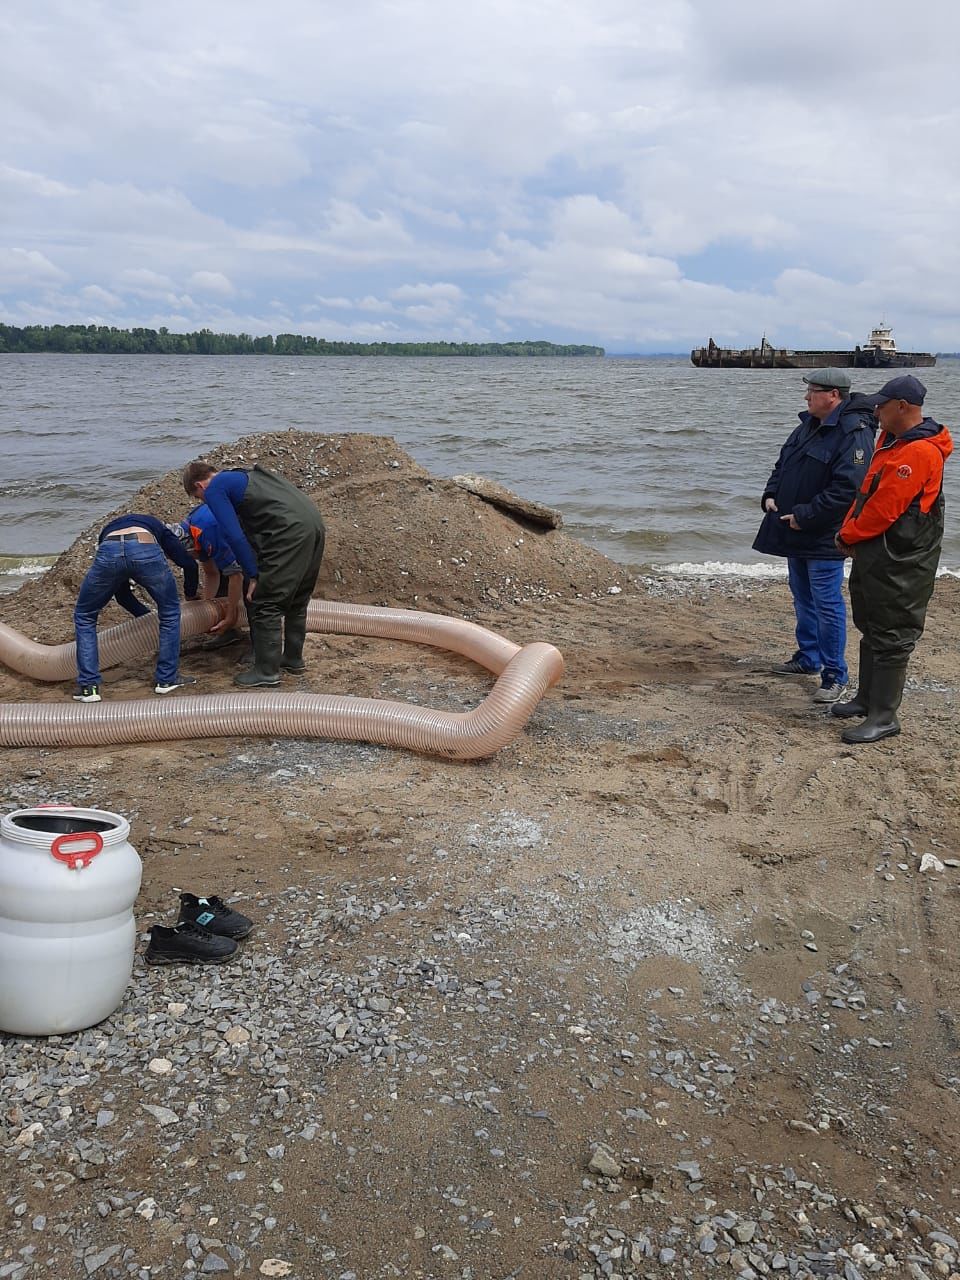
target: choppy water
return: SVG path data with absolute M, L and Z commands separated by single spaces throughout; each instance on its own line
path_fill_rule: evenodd
M 568 531 L 632 567 L 710 566 L 714 572 L 782 572 L 784 563 L 759 557 L 749 549 L 760 519 L 758 498 L 782 442 L 803 406 L 801 373 L 794 371 L 696 370 L 684 359 L 558 359 L 199 357 L 4 355 L 0 357 L 0 576 L 26 572 L 23 560 L 59 553 L 84 529 L 147 481 L 207 451 L 212 445 L 250 433 L 292 428 L 322 432 L 361 431 L 390 435 L 421 464 L 440 476 L 476 471 L 564 511 Z M 922 372 L 930 415 L 954 428 L 960 426 L 960 361 L 948 360 Z M 947 470 L 948 523 L 943 566 L 960 571 L 960 461 L 958 457 Z M 863 375 L 854 386 L 874 391 L 883 375 Z

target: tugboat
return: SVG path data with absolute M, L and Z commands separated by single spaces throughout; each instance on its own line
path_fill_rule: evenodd
M 936 362 L 936 357 L 929 353 L 916 353 L 898 352 L 890 328 L 882 324 L 871 330 L 869 338 L 862 348 L 855 349 L 855 355 L 860 356 L 854 361 L 855 367 L 933 367 Z
M 930 353 L 898 351 L 890 328 L 882 323 L 872 329 L 869 337 L 862 347 L 858 345 L 851 351 L 799 351 L 773 347 L 764 336 L 759 347 L 746 349 L 719 348 L 711 337 L 706 347 L 694 349 L 691 353 L 691 361 L 695 367 L 722 368 L 793 369 L 828 367 L 860 368 L 931 367 L 936 364 L 936 356 Z

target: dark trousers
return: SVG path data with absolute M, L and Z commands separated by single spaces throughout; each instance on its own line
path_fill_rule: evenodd
M 306 611 L 319 575 L 324 550 L 325 532 L 322 526 L 296 545 L 283 547 L 271 547 L 269 553 L 258 555 L 260 574 L 253 599 L 247 606 L 252 625 L 271 624 L 283 619 L 305 619 Z
M 934 587 L 936 559 L 913 564 L 891 559 L 882 546 L 882 538 L 857 547 L 849 582 L 853 622 L 871 648 L 876 666 L 896 667 L 905 666 L 924 630 L 926 611 Z
M 315 504 L 301 491 L 282 478 L 263 468 L 256 467 L 249 472 L 247 491 L 238 511 L 239 518 L 257 556 L 259 572 L 256 591 L 247 609 L 252 627 L 264 631 L 273 630 L 283 623 L 288 635 L 299 637 L 305 629 L 306 611 L 319 574 L 324 550 L 325 528 Z

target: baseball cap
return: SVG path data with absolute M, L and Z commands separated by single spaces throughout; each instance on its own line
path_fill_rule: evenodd
M 814 370 L 803 376 L 803 381 L 810 386 L 830 390 L 835 389 L 842 392 L 850 391 L 851 384 L 851 377 L 845 370 L 834 367 L 827 367 Z
M 182 523 L 178 522 L 167 523 L 166 526 L 182 544 L 186 550 L 193 551 L 195 548 L 194 540 L 190 528 Z
M 915 377 L 911 375 L 903 375 L 894 378 L 885 383 L 878 392 L 865 397 L 873 407 L 892 400 L 902 400 L 917 406 L 922 405 L 926 394 L 926 387 Z

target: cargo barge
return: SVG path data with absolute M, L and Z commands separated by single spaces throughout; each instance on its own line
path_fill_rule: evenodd
M 881 325 L 872 330 L 866 343 L 850 351 L 824 350 L 800 351 L 774 347 L 764 336 L 759 347 L 744 349 L 719 348 L 711 337 L 707 346 L 694 349 L 691 353 L 691 362 L 698 368 L 719 368 L 796 369 L 829 367 L 883 369 L 906 367 L 933 367 L 937 359 L 931 352 L 898 352 L 890 328 Z

